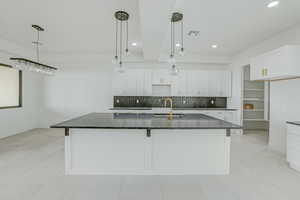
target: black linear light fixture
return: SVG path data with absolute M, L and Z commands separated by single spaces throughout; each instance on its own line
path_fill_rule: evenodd
M 125 55 L 129 56 L 128 41 L 128 25 L 129 15 L 127 12 L 123 11 L 116 11 L 114 15 L 116 22 L 115 20 L 116 29 L 116 33 L 115 38 L 116 36 L 115 47 L 115 55 L 113 61 L 113 63 L 118 65 L 117 70 L 117 71 L 121 73 L 126 71 L 125 70 L 123 64 L 123 57 L 122 59 L 123 51 L 123 42 L 124 44 L 123 37 L 123 23 L 125 23 L 126 35 L 125 39 L 126 44 L 125 49 Z
M 179 53 L 182 57 L 184 54 L 184 49 L 183 30 L 183 14 L 178 12 L 174 12 L 173 14 L 172 12 L 171 23 L 171 42 L 170 53 L 170 57 L 168 62 L 170 63 L 172 67 L 171 70 L 171 74 L 176 75 L 178 74 L 178 70 L 176 66 L 175 51 L 175 23 L 181 22 L 180 23 L 181 27 L 181 38 L 180 36 L 181 43 L 177 43 L 176 46 L 181 48 L 180 49 Z
M 42 44 L 39 40 L 39 35 L 41 31 L 44 31 L 44 29 L 38 25 L 32 25 L 32 29 L 33 27 L 37 32 L 37 40 L 32 43 L 36 46 L 36 53 L 37 59 L 38 60 L 34 61 L 24 58 L 19 58 L 13 57 L 9 59 L 15 62 L 14 63 L 13 68 L 15 68 L 21 70 L 26 70 L 40 73 L 49 75 L 53 75 L 57 68 L 44 64 L 40 63 L 39 54 L 39 48 Z

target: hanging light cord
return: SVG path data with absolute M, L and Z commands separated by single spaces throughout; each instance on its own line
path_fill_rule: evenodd
M 126 22 L 126 50 L 128 53 L 128 19 Z
M 174 57 L 175 55 L 175 32 L 174 27 L 174 23 L 173 21 L 172 25 L 173 23 L 172 28 L 173 35 L 172 40 L 173 38 L 172 44 L 173 48 L 172 49 L 172 53 Z
M 115 46 L 116 44 L 115 49 L 115 58 L 119 57 L 118 56 L 118 21 L 116 18 L 116 42 Z
M 183 51 L 184 46 L 183 35 L 183 20 L 181 20 L 181 46 L 182 44 L 181 48 Z
M 170 51 L 171 49 L 170 53 L 170 56 L 172 56 L 173 46 L 173 40 L 172 36 L 173 38 L 172 25 L 172 20 L 170 25 L 171 25 L 170 33 L 171 31 L 171 40 L 170 41 L 171 47 Z
M 39 63 L 39 44 L 40 46 L 39 39 L 39 30 L 37 30 L 37 41 L 33 43 L 37 44 L 36 45 L 36 52 L 37 60 Z
M 120 65 L 122 65 L 122 26 L 123 22 L 121 20 L 120 25 Z
M 171 56 L 174 57 L 174 22 L 171 21 Z

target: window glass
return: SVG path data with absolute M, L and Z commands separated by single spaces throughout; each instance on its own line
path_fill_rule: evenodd
M 20 107 L 21 105 L 21 97 L 22 93 L 21 89 L 22 81 L 22 72 L 18 70 L 9 67 L 5 65 L 0 64 L 0 109 L 3 108 L 9 108 Z

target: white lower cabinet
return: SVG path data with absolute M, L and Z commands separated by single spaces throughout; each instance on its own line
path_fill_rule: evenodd
M 300 126 L 298 125 L 287 124 L 287 162 L 289 163 L 290 167 L 299 171 L 300 171 Z
M 225 130 L 208 130 L 201 129 L 197 130 L 152 130 L 152 145 L 153 149 L 152 153 L 153 163 L 152 162 L 153 170 L 163 174 L 225 174 L 229 173 L 229 166 L 230 158 L 229 160 L 230 148 L 230 138 L 225 136 Z
M 103 173 L 110 173 L 115 171 L 121 173 L 128 172 L 126 173 L 132 172 L 143 171 L 146 167 L 145 156 L 148 152 L 146 142 L 147 138 L 145 137 L 144 130 L 108 129 L 72 129 L 69 137 L 66 137 L 66 155 L 66 172 L 82 174 L 93 174 L 100 171 Z

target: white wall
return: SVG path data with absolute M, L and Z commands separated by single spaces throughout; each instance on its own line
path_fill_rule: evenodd
M 43 76 L 29 72 L 23 72 L 23 106 L 20 108 L 0 109 L 0 138 L 16 134 L 31 129 L 39 127 L 39 121 L 41 105 L 42 95 L 43 80 Z M 8 52 L 1 51 L 2 48 L 5 48 L 5 46 L 1 46 L 0 53 L 0 63 L 9 63 L 8 58 L 14 55 Z
M 44 92 L 43 96 L 44 96 L 43 116 L 42 127 L 48 127 L 56 123 L 85 114 L 93 112 L 102 112 L 107 110 L 112 107 L 113 98 L 112 97 L 112 68 L 104 66 L 92 66 L 88 67 L 83 65 L 73 65 L 69 66 L 65 66 L 59 70 L 55 76 L 45 77 Z
M 280 152 L 285 153 L 286 133 L 285 124 L 286 120 L 300 120 L 300 112 L 299 101 L 300 95 L 297 91 L 300 87 L 300 80 L 290 80 L 288 81 L 271 82 L 271 86 L 270 119 L 270 132 L 269 145 L 270 149 Z M 232 62 L 231 67 L 234 72 L 233 85 L 234 86 L 233 93 L 233 97 L 231 100 L 230 105 L 234 107 L 241 107 L 241 87 L 242 83 L 241 80 L 242 67 L 249 64 L 252 57 L 279 47 L 289 44 L 300 44 L 300 23 L 298 25 L 284 32 L 278 34 L 274 36 L 269 39 L 264 41 L 259 44 L 252 47 L 240 53 L 234 57 Z

